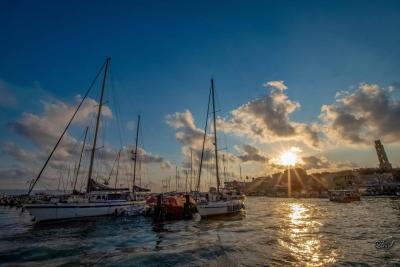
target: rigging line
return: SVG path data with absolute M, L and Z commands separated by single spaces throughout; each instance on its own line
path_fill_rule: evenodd
M 129 164 L 130 161 L 126 162 L 126 160 L 123 164 L 124 168 L 125 175 L 124 173 L 126 179 L 126 183 L 129 189 L 130 187 L 129 181 L 130 183 L 129 174 L 132 172 L 129 172 L 128 167 L 132 165 Z M 129 151 L 126 151 L 125 149 L 125 154 L 124 152 L 126 158 L 129 158 Z
M 88 127 L 86 127 L 85 130 L 83 141 L 82 147 L 80 155 L 79 161 L 76 172 L 76 175 L 73 186 L 73 192 L 75 193 L 76 188 L 76 184 L 78 179 L 80 168 L 81 166 L 82 156 L 84 152 L 86 141 L 88 131 Z
M 84 152 L 83 165 L 86 169 L 88 167 L 89 157 L 89 153 L 86 153 L 90 150 L 86 149 Z M 81 179 L 80 182 L 80 187 L 79 191 L 82 192 L 82 189 L 85 183 L 85 181 Z M 88 171 L 85 171 L 81 176 L 83 175 L 84 177 L 88 174 L 85 173 Z M 87 142 L 90 143 L 90 140 Z
M 77 107 L 70 120 L 66 126 L 60 137 L 54 147 L 50 154 L 39 173 L 35 180 L 31 185 L 28 191 L 28 196 L 31 193 L 34 187 L 40 178 L 48 163 L 52 157 L 59 144 L 64 136 L 70 125 L 78 112 L 84 101 L 87 97 L 93 86 L 98 77 L 102 71 L 105 65 L 105 63 L 104 63 L 95 77 L 85 94 L 81 101 Z
M 135 160 L 134 162 L 133 179 L 133 186 L 135 186 L 136 174 L 136 168 L 138 152 L 138 140 L 139 136 L 140 122 L 140 115 L 138 115 L 137 127 L 136 132 L 135 148 L 134 155 Z
M 108 68 L 111 58 L 109 56 L 106 60 L 104 71 L 104 75 L 102 80 L 101 93 L 99 102 L 99 106 L 97 114 L 96 125 L 93 143 L 91 154 L 91 156 L 89 170 L 87 185 L 87 189 L 86 190 L 88 194 L 91 190 L 90 186 L 91 186 L 92 173 L 93 169 L 93 163 L 95 155 L 97 137 L 99 125 L 99 120 L 101 116 L 102 109 L 103 103 L 103 97 L 106 84 L 106 80 L 107 76 Z
M 119 104 L 118 106 L 118 101 L 119 99 L 117 91 L 114 85 L 114 80 L 112 75 L 111 68 L 110 69 L 109 73 L 110 79 L 110 93 L 112 96 L 112 98 L 114 106 L 116 113 L 116 120 L 118 132 L 119 139 L 120 143 L 120 147 L 122 148 L 124 143 L 125 143 L 125 136 L 123 136 L 122 126 L 122 119 Z
M 105 148 L 100 150 L 100 157 L 99 157 L 101 162 L 97 164 L 101 164 L 100 172 L 102 173 L 102 176 L 106 177 L 107 164 L 108 160 L 107 159 L 106 137 L 108 138 L 108 134 L 109 134 L 106 129 L 109 129 L 109 121 L 104 118 L 104 116 L 100 118 L 103 126 L 103 131 L 100 133 L 102 137 L 102 148 Z
M 139 135 L 140 137 L 139 144 L 144 151 L 146 147 L 145 145 L 145 142 L 143 134 L 143 129 L 142 125 L 140 125 L 139 130 Z M 142 123 L 143 125 L 143 122 Z
M 150 182 L 150 180 L 148 172 L 148 167 L 147 163 L 149 163 L 150 162 L 146 162 L 146 149 L 144 136 L 143 131 L 143 123 L 141 123 L 139 129 L 139 134 L 140 138 L 139 142 L 140 146 L 142 149 L 142 154 L 139 158 L 141 166 L 143 163 L 144 167 L 143 173 L 141 173 L 141 183 L 142 181 L 142 176 Z M 146 171 L 147 169 L 147 173 L 146 175 Z
M 226 133 L 226 129 L 224 123 L 221 123 L 216 125 L 220 128 L 222 128 L 220 132 L 222 132 L 223 141 L 224 149 L 228 153 L 230 153 L 230 150 L 228 144 L 228 139 Z M 216 106 L 220 108 L 215 112 L 221 112 L 221 115 L 224 110 L 222 107 L 220 99 L 220 94 L 217 92 L 219 91 L 214 90 L 214 94 L 215 98 Z M 220 117 L 221 119 L 222 121 L 222 117 Z M 221 139 L 220 137 L 219 140 Z
M 143 132 L 143 125 L 142 127 L 143 122 L 142 115 L 140 115 L 141 119 L 141 123 L 139 127 L 139 146 L 142 150 L 142 153 L 141 158 L 143 162 L 145 161 L 146 153 L 146 149 L 144 137 Z M 140 160 L 140 157 L 139 158 Z
M 121 148 L 118 153 L 118 156 L 117 167 L 115 181 L 115 189 L 117 188 L 118 176 L 119 172 L 120 158 L 121 152 Z
M 118 134 L 118 135 L 120 134 L 119 129 L 119 116 L 117 108 L 116 100 L 115 99 L 115 94 L 111 91 L 114 90 L 113 84 L 113 80 L 111 77 L 111 65 L 109 68 L 109 76 L 108 74 L 109 84 L 108 89 L 106 93 L 110 109 L 112 110 L 113 116 L 113 118 L 115 114 L 115 121 Z M 121 139 L 122 138 L 119 138 L 120 140 L 119 140 L 121 144 Z M 113 129 L 114 131 L 112 132 L 115 132 L 115 129 Z
M 205 144 L 207 135 L 207 130 L 209 113 L 211 96 L 211 87 L 209 93 L 207 109 L 206 116 L 206 120 L 204 133 L 203 140 L 202 149 L 200 161 L 200 164 L 198 172 L 197 190 L 198 192 L 200 189 L 200 183 L 202 168 L 204 153 Z
M 115 166 L 117 162 L 118 160 L 119 162 L 120 151 L 119 151 L 114 161 L 110 172 L 107 181 L 106 179 L 107 183 L 108 184 L 111 179 L 112 174 Z M 117 168 L 118 170 L 118 167 Z

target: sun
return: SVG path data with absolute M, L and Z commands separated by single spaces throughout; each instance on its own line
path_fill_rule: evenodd
M 298 156 L 296 152 L 291 150 L 287 150 L 289 151 L 286 151 L 281 154 L 279 159 L 281 164 L 283 165 L 292 166 L 296 165 L 296 164 L 298 161 Z

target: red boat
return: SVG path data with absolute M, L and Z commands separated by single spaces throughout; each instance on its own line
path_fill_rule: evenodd
M 161 195 L 153 196 L 149 197 L 146 201 L 148 208 L 147 214 L 152 215 L 157 220 L 167 220 L 188 219 L 192 218 L 194 213 L 196 212 L 196 203 L 194 199 L 188 194 L 175 194 L 167 195 L 159 194 Z

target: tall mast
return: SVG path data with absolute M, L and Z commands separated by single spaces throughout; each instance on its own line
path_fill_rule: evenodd
M 109 64 L 111 59 L 109 56 L 106 60 L 106 62 L 103 79 L 102 83 L 101 92 L 98 110 L 95 129 L 93 145 L 92 147 L 91 154 L 89 169 L 87 184 L 87 190 L 88 194 L 91 190 L 91 183 L 93 168 L 93 166 L 95 154 L 97 139 L 98 131 L 100 120 L 103 103 L 104 91 L 105 89 L 108 70 Z
M 220 182 L 219 174 L 218 161 L 218 155 L 217 136 L 216 120 L 215 101 L 215 95 L 214 82 L 212 78 L 211 81 L 212 99 L 213 114 L 213 118 L 214 134 L 214 139 L 215 157 L 216 176 L 217 180 L 217 192 L 219 192 Z
M 134 190 L 136 179 L 136 172 L 137 158 L 138 140 L 139 136 L 140 120 L 140 115 L 138 115 L 137 127 L 136 132 L 135 148 L 134 155 L 134 162 L 133 179 L 133 190 Z
M 84 138 L 82 147 L 80 155 L 79 162 L 77 167 L 76 174 L 73 187 L 73 194 L 76 190 L 76 185 L 79 174 L 81 163 L 82 157 L 84 150 L 86 142 L 87 132 L 88 134 L 88 128 L 90 127 L 86 127 L 84 135 Z

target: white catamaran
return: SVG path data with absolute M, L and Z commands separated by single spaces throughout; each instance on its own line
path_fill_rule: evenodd
M 87 180 L 86 193 L 80 193 L 75 190 L 76 181 L 78 174 L 86 139 L 87 132 L 86 128 L 84 141 L 79 161 L 77 174 L 74 184 L 74 189 L 72 194 L 49 198 L 49 200 L 41 203 L 23 205 L 25 209 L 35 218 L 36 222 L 42 221 L 81 218 L 96 216 L 112 215 L 116 215 L 124 213 L 131 214 L 144 210 L 145 201 L 137 201 L 135 197 L 136 193 L 138 187 L 135 187 L 135 181 L 133 181 L 133 187 L 131 193 L 128 188 L 111 188 L 96 182 L 92 177 L 98 131 L 103 104 L 103 99 L 110 62 L 110 58 L 107 58 L 99 73 L 104 71 L 101 87 L 101 91 L 97 114 L 96 124 L 91 152 L 90 162 Z M 28 195 L 31 193 L 35 185 L 40 178 L 47 165 L 85 99 L 86 99 L 92 86 L 88 90 L 77 107 L 73 115 L 53 149 L 41 170 L 36 178 L 31 184 L 29 188 Z M 135 155 L 134 159 L 136 164 L 137 144 L 138 135 L 136 141 Z M 134 177 L 135 179 L 136 165 L 135 163 Z
M 214 81 L 211 78 L 211 85 L 208 104 L 205 129 L 204 133 L 203 144 L 200 162 L 197 190 L 199 193 L 200 186 L 200 182 L 204 153 L 205 143 L 207 135 L 207 128 L 210 103 L 212 99 L 214 138 L 213 142 L 215 157 L 215 171 L 217 183 L 217 188 L 211 187 L 208 193 L 201 193 L 197 203 L 197 209 L 201 217 L 207 217 L 217 215 L 222 215 L 240 212 L 245 209 L 244 200 L 244 196 L 238 190 L 225 188 L 220 188 L 220 182 L 218 160 L 217 132 L 216 123 L 215 96 Z

